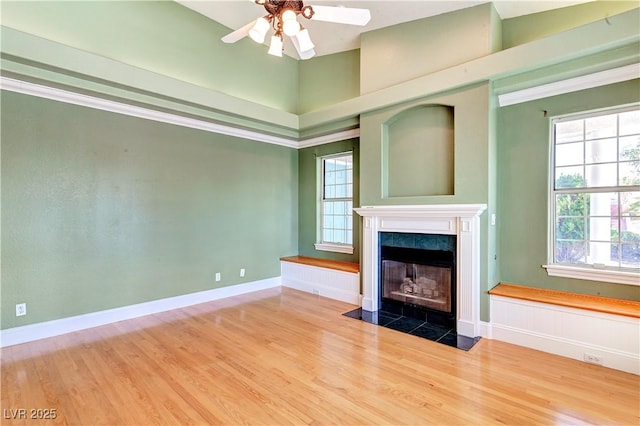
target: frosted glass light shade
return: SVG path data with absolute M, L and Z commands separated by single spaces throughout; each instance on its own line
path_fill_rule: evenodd
M 268 54 L 275 56 L 282 57 L 282 54 L 283 42 L 280 36 L 275 35 L 271 37 L 271 41 L 270 46 L 268 52 Z
M 295 12 L 291 10 L 287 10 L 282 13 L 282 27 L 283 31 L 286 35 L 291 36 L 298 34 L 300 30 L 300 25 L 297 21 Z
M 249 35 L 251 39 L 258 43 L 262 44 L 264 42 L 266 34 L 270 26 L 268 21 L 263 17 L 257 19 L 255 24 L 251 30 L 249 31 Z
M 299 47 L 301 52 L 305 52 L 314 49 L 315 45 L 313 43 L 310 38 L 309 32 L 306 28 L 297 34 L 297 40 L 299 44 Z

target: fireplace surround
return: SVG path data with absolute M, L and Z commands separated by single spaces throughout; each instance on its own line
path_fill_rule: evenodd
M 456 236 L 455 263 L 455 318 L 456 330 L 459 335 L 473 338 L 479 336 L 480 284 L 480 231 L 479 216 L 486 208 L 485 204 L 444 204 L 436 205 L 365 206 L 354 210 L 363 218 L 363 239 L 361 273 L 362 279 L 362 309 L 371 313 L 380 310 L 382 299 L 380 293 L 381 260 L 380 246 L 381 233 L 390 232 Z

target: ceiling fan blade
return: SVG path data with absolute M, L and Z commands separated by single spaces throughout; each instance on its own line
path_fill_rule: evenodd
M 328 6 L 312 5 L 312 7 L 314 14 L 311 19 L 313 20 L 337 23 L 363 26 L 367 24 L 371 18 L 370 10 L 365 9 Z
M 256 19 L 242 27 L 228 34 L 220 39 L 225 43 L 234 43 L 240 40 L 248 35 L 250 30 L 252 29 L 256 22 Z

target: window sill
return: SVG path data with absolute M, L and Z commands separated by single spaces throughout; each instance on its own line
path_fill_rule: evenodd
M 548 276 L 552 276 L 588 280 L 599 281 L 630 285 L 640 286 L 640 273 L 614 270 L 600 269 L 589 267 L 581 267 L 550 264 L 552 265 L 541 265 L 546 269 Z
M 314 246 L 316 250 L 325 251 L 336 252 L 340 253 L 353 254 L 354 251 L 353 246 L 347 245 L 336 244 L 320 243 L 315 243 Z

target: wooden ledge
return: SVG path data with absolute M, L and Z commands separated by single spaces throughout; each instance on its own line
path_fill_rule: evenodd
M 302 264 L 347 272 L 352 273 L 359 273 L 359 264 L 350 262 L 339 261 L 303 256 L 291 256 L 289 257 L 281 257 L 280 260 L 283 261 Z
M 610 298 L 598 296 L 573 293 L 547 289 L 536 288 L 504 283 L 500 283 L 488 292 L 493 295 L 545 303 L 606 313 L 636 318 L 640 318 L 640 302 L 628 300 Z

